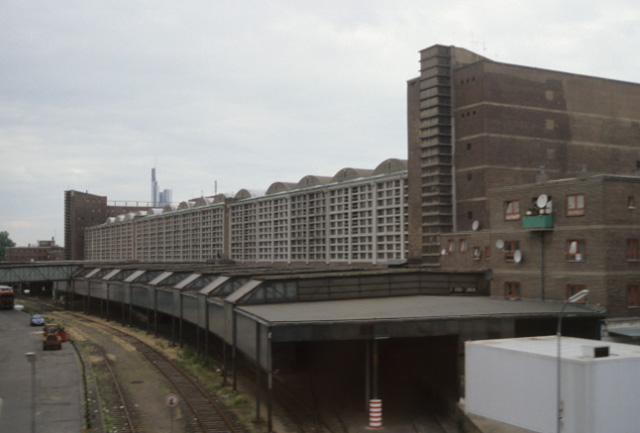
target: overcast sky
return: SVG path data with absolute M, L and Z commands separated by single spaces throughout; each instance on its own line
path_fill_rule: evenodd
M 434 44 L 457 45 L 497 61 L 636 82 L 640 82 L 640 3 L 636 0 L 435 1 L 371 0 L 190 1 L 82 0 L 74 1 L 0 0 L 0 226 L 20 247 L 54 237 L 61 246 L 64 242 L 64 191 L 74 189 L 108 197 L 108 201 L 150 201 L 150 171 L 155 165 L 160 189 L 172 189 L 174 202 L 213 194 L 217 180 L 217 193 L 234 193 L 241 189 L 266 190 L 273 181 L 296 182 L 308 174 L 332 176 L 343 167 L 374 168 L 386 158 L 407 158 L 405 81 L 418 76 L 419 51 Z

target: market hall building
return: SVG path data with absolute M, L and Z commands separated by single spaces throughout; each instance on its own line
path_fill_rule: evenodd
M 389 417 L 405 413 L 407 407 L 418 404 L 430 410 L 455 403 L 463 394 L 464 341 L 554 334 L 560 311 L 564 308 L 564 334 L 586 338 L 598 338 L 603 313 L 589 308 L 555 302 L 513 301 L 488 297 L 486 275 L 479 273 L 453 274 L 421 269 L 327 269 L 278 267 L 245 267 L 222 265 L 150 265 L 85 263 L 70 281 L 56 283 L 55 294 L 69 309 L 85 311 L 125 325 L 136 324 L 155 334 L 161 332 L 179 344 L 195 335 L 197 351 L 222 356 L 223 374 L 235 385 L 239 362 L 259 363 L 256 381 L 258 402 L 264 391 L 270 401 L 274 388 L 282 387 L 319 403 L 364 417 L 369 399 L 382 399 Z

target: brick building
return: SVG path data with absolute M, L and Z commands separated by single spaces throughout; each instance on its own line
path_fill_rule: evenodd
M 409 258 L 417 263 L 438 266 L 440 257 L 440 233 L 470 230 L 475 220 L 484 228 L 491 228 L 492 217 L 487 192 L 496 187 L 534 183 L 542 165 L 549 180 L 576 177 L 586 166 L 590 173 L 630 175 L 640 166 L 640 84 L 631 83 L 495 62 L 461 48 L 436 45 L 420 51 L 420 76 L 408 82 L 408 108 L 409 204 L 411 210 L 409 224 Z
M 491 296 L 515 299 L 562 300 L 584 289 L 589 289 L 587 303 L 606 307 L 609 316 L 640 316 L 640 214 L 634 205 L 640 194 L 640 176 L 590 175 L 584 174 L 577 178 L 543 181 L 533 184 L 511 186 L 493 189 L 488 192 L 491 230 L 481 229 L 455 232 L 441 235 L 441 262 L 443 270 L 459 271 L 472 269 L 487 272 L 491 282 Z M 538 200 L 544 207 L 538 207 Z
M 65 211 L 65 235 L 64 260 L 84 260 L 85 240 L 85 228 L 104 223 L 107 218 L 131 212 L 146 210 L 151 208 L 148 206 L 130 206 L 126 203 L 123 205 L 108 205 L 106 196 L 101 196 L 70 190 L 65 192 L 64 213 Z
M 63 260 L 64 256 L 64 248 L 60 246 L 56 245 L 54 237 L 49 241 L 38 241 L 37 245 L 31 245 L 24 247 L 6 247 L 6 262 L 21 262 L 44 261 L 52 261 Z

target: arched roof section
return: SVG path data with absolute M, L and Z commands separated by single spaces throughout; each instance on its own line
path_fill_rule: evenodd
M 206 206 L 212 203 L 213 202 L 213 198 L 207 197 L 202 197 L 195 199 L 193 202 L 193 207 L 199 207 Z
M 332 178 L 327 176 L 323 176 L 307 175 L 302 178 L 297 184 L 297 188 L 307 188 L 316 186 L 325 185 L 331 182 Z
M 107 224 L 111 224 L 115 222 L 116 218 L 114 217 L 108 217 L 105 223 Z
M 183 210 L 192 208 L 194 202 L 189 201 L 189 202 L 184 201 L 180 203 L 178 207 L 178 210 Z
M 236 199 L 241 199 L 254 198 L 259 197 L 264 195 L 264 191 L 260 191 L 244 189 L 241 189 L 235 196 Z
M 266 190 L 266 195 L 276 194 L 277 193 L 289 191 L 295 188 L 296 184 L 295 183 L 275 182 L 271 184 L 271 186 Z
M 164 209 L 160 208 L 153 208 L 148 210 L 147 210 L 146 214 L 147 216 L 156 215 L 162 214 L 162 213 Z
M 374 177 L 376 175 L 390 174 L 408 170 L 407 160 L 404 160 L 391 158 L 384 161 L 377 166 L 373 173 Z
M 342 169 L 332 178 L 331 182 L 342 182 L 361 178 L 370 177 L 374 170 L 366 169 L 360 169 L 347 167 Z
M 220 203 L 225 201 L 228 197 L 226 194 L 222 193 L 218 194 L 213 197 L 213 203 Z
M 178 208 L 176 206 L 171 204 L 166 204 L 168 205 L 165 205 L 162 211 L 163 213 L 172 212 L 170 211 L 174 211 Z

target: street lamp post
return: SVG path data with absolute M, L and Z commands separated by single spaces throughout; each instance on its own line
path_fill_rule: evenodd
M 573 295 L 565 302 L 563 304 L 558 317 L 557 332 L 557 433 L 560 433 L 562 428 L 563 410 L 563 406 L 561 398 L 561 340 L 562 318 L 564 310 L 568 304 L 577 302 L 585 298 L 589 292 L 589 291 L 585 289 Z
M 31 365 L 31 409 L 32 414 L 31 421 L 31 433 L 35 433 L 36 429 L 36 366 L 36 356 L 35 352 L 29 352 L 25 354 L 28 361 Z

